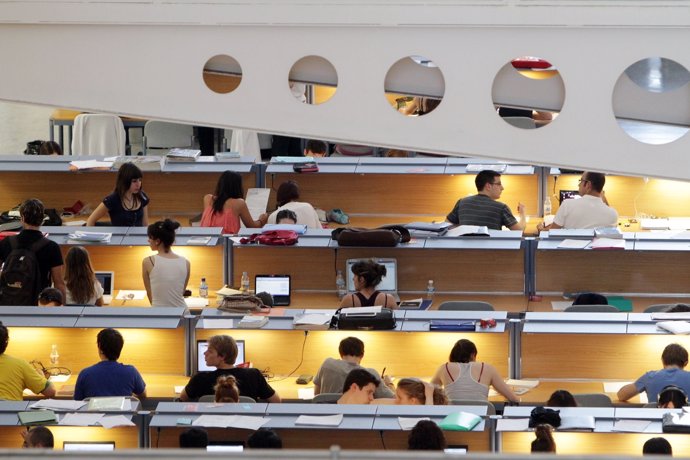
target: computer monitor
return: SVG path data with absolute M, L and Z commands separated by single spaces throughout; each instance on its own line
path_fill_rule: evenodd
M 100 283 L 104 290 L 104 295 L 113 295 L 114 277 L 114 272 L 110 271 L 96 271 L 95 274 L 96 278 Z
M 562 203 L 563 201 L 567 199 L 575 199 L 580 198 L 579 192 L 576 190 L 560 190 L 559 193 L 559 203 L 563 204 Z
M 377 291 L 393 293 L 397 292 L 397 263 L 396 259 L 390 258 L 382 258 L 378 259 L 373 259 L 378 263 L 386 267 L 386 276 L 383 277 L 380 283 L 377 287 Z M 352 266 L 356 263 L 362 260 L 371 260 L 369 259 L 349 259 L 346 261 L 347 285 L 348 292 L 355 292 L 356 290 L 354 286 L 354 275 L 352 272 Z
M 113 441 L 89 442 L 91 441 L 63 441 L 63 450 L 68 451 L 111 451 L 115 449 L 115 442 Z
M 291 280 L 289 275 L 255 275 L 255 293 L 267 292 L 273 296 L 273 306 L 287 306 L 290 304 L 291 286 Z
M 205 361 L 204 354 L 208 347 L 208 340 L 197 340 L 197 371 L 212 371 L 217 369 L 214 367 L 207 366 Z M 245 340 L 236 340 L 238 351 L 237 359 L 233 365 L 238 365 L 246 362 L 245 353 Z

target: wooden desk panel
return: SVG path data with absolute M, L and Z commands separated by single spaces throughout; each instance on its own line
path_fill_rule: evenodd
M 656 434 L 652 433 L 646 434 L 624 433 L 591 433 L 555 432 L 554 437 L 558 454 L 583 455 L 600 455 L 604 454 L 617 455 L 632 455 L 637 456 L 641 455 L 643 446 L 646 441 L 654 437 L 663 436 L 672 444 L 674 455 L 679 456 L 687 456 L 690 451 L 690 437 L 682 434 Z M 534 432 L 502 432 L 502 453 L 513 453 L 528 454 L 530 450 L 530 444 L 535 439 Z
M 79 200 L 90 205 L 93 210 L 101 203 L 104 197 L 114 190 L 117 171 L 75 172 L 50 172 L 40 171 L 34 173 L 0 172 L 0 209 L 9 209 L 29 198 L 35 197 L 41 199 L 47 208 L 55 208 L 61 211 L 63 207 L 70 206 Z M 200 214 L 203 210 L 202 200 L 204 195 L 214 191 L 218 178 L 222 172 L 212 173 L 166 173 L 145 171 L 143 175 L 143 188 L 151 200 L 149 211 L 150 220 L 178 214 Z M 255 175 L 251 173 L 242 174 L 244 190 L 255 186 Z
M 10 327 L 9 333 L 11 338 L 6 354 L 30 361 L 35 359 L 41 361 L 45 367 L 50 367 L 49 356 L 52 344 L 57 344 L 60 356 L 58 365 L 69 369 L 75 374 L 99 361 L 96 337 L 101 328 L 88 329 L 78 328 L 38 328 Z M 124 339 L 124 347 L 119 361 L 126 364 L 132 364 L 142 373 L 154 373 L 184 375 L 185 337 L 184 329 L 123 329 L 119 329 Z
M 618 405 L 633 404 L 640 404 L 639 396 L 636 396 L 626 403 L 619 402 L 615 393 L 605 393 L 604 389 L 603 382 L 595 380 L 579 381 L 566 380 L 550 381 L 541 380 L 538 386 L 524 394 L 520 395 L 522 405 L 542 405 L 546 403 L 550 397 L 552 393 L 558 390 L 566 390 L 574 394 L 599 393 L 604 393 L 608 395 L 614 404 Z
M 522 378 L 589 379 L 610 379 L 635 380 L 647 371 L 661 369 L 661 355 L 665 346 L 671 343 L 678 343 L 690 349 L 690 336 L 657 335 L 617 335 L 557 334 L 522 334 Z
M 281 183 L 287 180 L 296 180 L 300 187 L 300 200 L 308 202 L 314 206 L 326 210 L 339 208 L 348 213 L 426 215 L 448 215 L 459 198 L 477 193 L 474 181 L 475 175 L 388 174 L 267 174 L 266 184 L 275 191 Z M 517 202 L 526 204 L 528 214 L 536 215 L 538 208 L 538 180 L 536 175 L 523 176 L 503 175 L 501 180 L 505 188 L 500 200 L 509 205 L 513 212 L 517 214 Z M 275 197 L 273 192 L 268 209 L 273 209 Z
M 51 426 L 47 426 L 53 434 L 54 440 L 55 450 L 62 450 L 64 441 L 77 441 L 98 442 L 115 441 L 115 449 L 135 449 L 139 448 L 139 428 L 135 426 L 133 427 L 118 427 L 110 429 L 106 429 L 101 427 L 81 427 Z M 28 428 L 24 426 L 4 426 L 0 431 L 0 447 L 5 448 L 13 448 L 20 449 L 24 440 L 20 434 Z
M 490 439 L 489 441 L 490 434 L 487 427 L 485 432 L 471 432 L 443 431 L 448 445 L 467 445 L 469 452 L 491 452 Z M 389 450 L 408 450 L 408 438 L 411 431 L 383 431 L 383 437 L 384 449 Z M 371 445 L 376 448 L 376 443 Z
M 536 282 L 537 292 L 600 292 L 681 294 L 690 292 L 686 277 L 681 274 L 690 273 L 690 259 L 685 253 L 677 252 L 627 251 L 546 250 L 538 250 L 536 254 Z
M 291 274 L 293 290 L 332 290 L 335 285 L 336 269 L 345 270 L 346 260 L 352 258 L 367 258 L 372 257 L 397 259 L 399 291 L 412 291 L 425 292 L 428 280 L 433 279 L 437 292 L 505 292 L 518 293 L 524 291 L 524 254 L 522 250 L 466 250 L 383 248 L 339 248 L 337 252 L 333 249 L 299 248 L 235 247 L 234 252 L 233 286 L 239 286 L 242 272 L 247 271 L 251 281 L 255 275 L 269 272 Z
M 508 333 L 501 334 L 424 332 L 420 333 L 404 333 L 389 331 L 308 331 L 302 364 L 295 370 L 302 358 L 302 344 L 305 339 L 304 331 L 238 330 L 197 330 L 197 339 L 206 339 L 212 335 L 225 333 L 246 341 L 247 359 L 251 361 L 256 368 L 262 369 L 269 368 L 271 373 L 287 375 L 294 370 L 292 381 L 301 373 L 316 374 L 323 361 L 328 357 L 338 357 L 338 345 L 343 338 L 350 336 L 359 337 L 365 344 L 365 355 L 361 365 L 376 369 L 380 372 L 386 367 L 386 374 L 400 378 L 410 376 L 432 376 L 437 368 L 448 360 L 449 353 L 456 341 L 462 338 L 468 338 L 476 344 L 479 351 L 478 359 L 493 364 L 504 377 L 508 375 L 509 338 Z

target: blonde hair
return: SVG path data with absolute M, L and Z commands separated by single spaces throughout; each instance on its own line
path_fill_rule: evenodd
M 234 403 L 239 402 L 239 390 L 237 386 L 237 381 L 235 377 L 231 375 L 220 375 L 218 378 L 214 386 L 215 396 L 215 402 L 229 402 Z

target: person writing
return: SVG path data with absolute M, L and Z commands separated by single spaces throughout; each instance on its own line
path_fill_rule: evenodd
M 340 307 L 343 308 L 352 307 L 381 306 L 393 309 L 397 308 L 396 299 L 390 294 L 378 292 L 376 289 L 387 272 L 385 266 L 377 263 L 373 260 L 362 260 L 353 264 L 351 269 L 354 275 L 354 286 L 357 292 L 348 294 L 343 297 Z
M 87 226 L 94 226 L 102 218 L 109 214 L 112 226 L 148 226 L 148 209 L 149 199 L 142 189 L 142 181 L 143 175 L 140 169 L 130 161 L 121 165 L 118 171 L 115 189 L 110 195 L 106 196 L 96 209 L 92 213 L 87 220 Z
M 147 230 L 148 234 L 148 240 L 151 250 L 157 251 L 156 255 L 145 257 L 142 263 L 142 275 L 148 298 L 152 306 L 179 307 L 186 307 L 183 295 L 189 280 L 190 272 L 190 262 L 185 258 L 172 252 L 172 246 L 175 240 L 175 230 L 179 227 L 179 223 L 167 219 L 150 225 Z
M 603 189 L 605 184 L 605 174 L 593 172 L 584 172 L 578 183 L 578 192 L 581 198 L 564 200 L 558 210 L 551 225 L 545 226 L 542 222 L 536 226 L 539 231 L 559 228 L 574 229 L 590 229 L 602 227 L 616 227 L 618 222 L 618 213 L 608 205 Z
M 490 229 L 499 230 L 504 226 L 512 230 L 524 230 L 526 225 L 525 208 L 522 203 L 518 203 L 519 222 L 515 217 L 510 209 L 506 204 L 497 201 L 500 197 L 504 188 L 501 179 L 501 174 L 492 170 L 482 170 L 475 178 L 475 184 L 478 194 L 458 200 L 452 211 L 447 215 L 446 220 L 451 223 L 458 225 L 464 225 L 485 226 Z
M 203 201 L 204 208 L 200 225 L 204 227 L 223 227 L 223 233 L 232 234 L 238 233 L 240 228 L 240 219 L 247 228 L 259 228 L 267 223 L 267 213 L 262 214 L 256 222 L 252 217 L 243 196 L 242 176 L 234 171 L 225 171 L 218 179 L 214 195 L 208 194 L 204 196 Z
M 518 398 L 504 381 L 498 372 L 492 365 L 482 362 L 476 362 L 478 352 L 474 343 L 466 339 L 461 339 L 456 342 L 450 353 L 449 361 L 438 368 L 431 382 L 437 385 L 443 385 L 447 396 L 452 400 L 488 400 L 489 386 L 493 386 L 498 392 L 512 402 L 520 402 Z

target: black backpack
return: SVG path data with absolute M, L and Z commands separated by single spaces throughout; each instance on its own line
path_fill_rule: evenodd
M 3 265 L 3 269 L 0 273 L 0 305 L 11 306 L 36 306 L 41 285 L 39 264 L 36 253 L 51 241 L 47 238 L 43 237 L 32 244 L 30 248 L 23 248 L 19 246 L 18 236 L 9 237 L 11 250 Z

